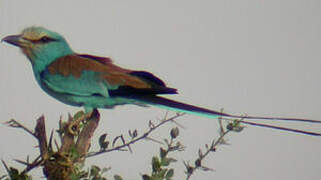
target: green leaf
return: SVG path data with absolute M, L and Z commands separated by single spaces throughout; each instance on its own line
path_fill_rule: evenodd
M 197 159 L 195 162 L 195 166 L 197 167 L 201 167 L 202 165 L 201 166 L 202 162 L 201 159 Z
M 80 158 L 78 157 L 80 156 L 76 147 L 74 146 L 73 145 L 70 149 L 71 158 L 74 159 Z
M 163 169 L 159 172 L 158 177 L 164 178 L 167 171 L 167 169 Z
M 234 127 L 233 130 L 235 132 L 241 132 L 244 128 L 244 126 L 238 125 Z
M 10 167 L 10 173 L 9 171 L 10 177 L 18 176 L 19 174 L 18 170 L 14 168 Z
M 167 179 L 169 179 L 173 177 L 174 173 L 174 169 L 169 169 L 166 174 L 165 177 Z
M 112 169 L 110 168 L 112 167 L 105 167 L 101 170 L 101 174 L 102 174 Z
M 84 171 L 82 171 L 77 174 L 78 178 L 79 179 L 88 177 L 88 172 Z
M 101 169 L 97 166 L 93 165 L 92 167 L 91 165 L 90 173 L 90 177 L 94 177 L 98 175 Z
M 102 135 L 99 137 L 99 142 L 100 148 L 105 150 L 108 146 L 109 145 L 109 141 L 105 141 L 107 134 L 106 133 Z
M 145 180 L 151 180 L 151 177 L 146 174 L 144 174 L 143 176 L 142 174 L 142 179 Z
M 176 159 L 172 158 L 163 158 L 161 162 L 161 166 L 168 166 L 170 163 L 178 161 Z
M 158 158 L 154 156 L 152 159 L 152 169 L 154 173 L 155 171 L 155 173 L 159 171 L 161 169 L 160 166 L 161 168 L 160 162 Z
M 117 180 L 123 180 L 121 176 L 117 175 L 114 175 L 114 179 Z
M 5 180 L 31 180 L 32 178 L 26 174 L 22 173 L 20 174 L 18 170 L 18 169 L 11 167 L 8 169 L 6 170 L 8 170 L 8 174 L 10 178 L 6 178 Z M 2 176 L 1 179 L 5 177 L 8 177 L 6 176 Z
M 160 156 L 162 160 L 165 156 L 166 158 L 167 152 L 168 151 L 164 150 L 166 149 L 160 148 Z
M 170 134 L 172 139 L 174 139 L 179 135 L 179 131 L 178 127 L 171 129 Z
M 83 116 L 85 116 L 85 115 L 84 111 L 79 111 L 75 114 L 74 114 L 73 118 L 74 120 L 79 118 Z

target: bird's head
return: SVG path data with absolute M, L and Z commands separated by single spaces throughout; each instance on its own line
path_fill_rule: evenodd
M 29 59 L 33 65 L 47 65 L 56 59 L 63 56 L 74 53 L 73 52 L 64 38 L 64 37 L 55 32 L 46 29 L 42 27 L 30 27 L 23 30 L 21 34 L 8 36 L 2 39 L 2 41 L 6 42 L 15 46 L 19 47 L 22 51 Z

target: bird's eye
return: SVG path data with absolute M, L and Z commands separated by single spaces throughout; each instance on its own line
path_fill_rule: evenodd
M 49 38 L 45 36 L 41 38 L 40 41 L 44 42 L 48 42 L 49 40 Z
M 51 41 L 53 41 L 55 40 L 46 36 L 43 36 L 39 41 L 43 43 L 47 43 Z

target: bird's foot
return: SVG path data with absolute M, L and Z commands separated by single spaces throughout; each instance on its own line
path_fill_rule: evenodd
M 68 125 L 68 132 L 74 136 L 78 134 L 80 132 L 81 122 L 82 122 L 87 118 L 86 114 L 82 111 L 80 111 L 76 113 L 72 119 L 72 123 L 71 121 Z
M 86 120 L 89 120 L 93 118 L 99 118 L 99 113 L 97 109 L 94 109 L 93 111 L 86 113 L 85 113 L 82 111 L 80 111 L 75 114 L 73 118 L 73 120 L 68 126 L 68 132 L 74 136 L 79 134 L 81 126 L 81 123 L 86 123 Z

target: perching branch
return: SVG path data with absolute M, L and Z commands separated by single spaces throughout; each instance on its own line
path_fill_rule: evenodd
M 77 168 L 76 164 L 80 163 L 80 164 L 84 163 L 85 158 L 89 149 L 92 137 L 94 132 L 98 125 L 100 117 L 99 112 L 95 109 L 91 115 L 89 116 L 83 113 L 75 114 L 79 116 L 69 117 L 68 123 L 64 123 L 60 120 L 61 129 L 58 131 L 61 139 L 61 146 L 59 147 L 57 142 L 55 141 L 57 147 L 57 151 L 54 151 L 52 147 L 53 133 L 51 133 L 48 144 L 45 126 L 45 120 L 43 115 L 37 121 L 36 127 L 34 132 L 25 127 L 17 121 L 13 120 L 8 121 L 7 123 L 10 127 L 19 128 L 23 129 L 34 137 L 38 140 L 40 155 L 34 160 L 30 163 L 27 157 L 27 161 L 15 160 L 27 167 L 20 173 L 14 169 L 13 169 L 16 174 L 24 177 L 25 174 L 34 168 L 41 166 L 43 166 L 43 171 L 45 176 L 49 179 L 55 179 L 68 180 L 77 172 Z M 10 168 L 6 168 L 10 173 Z

